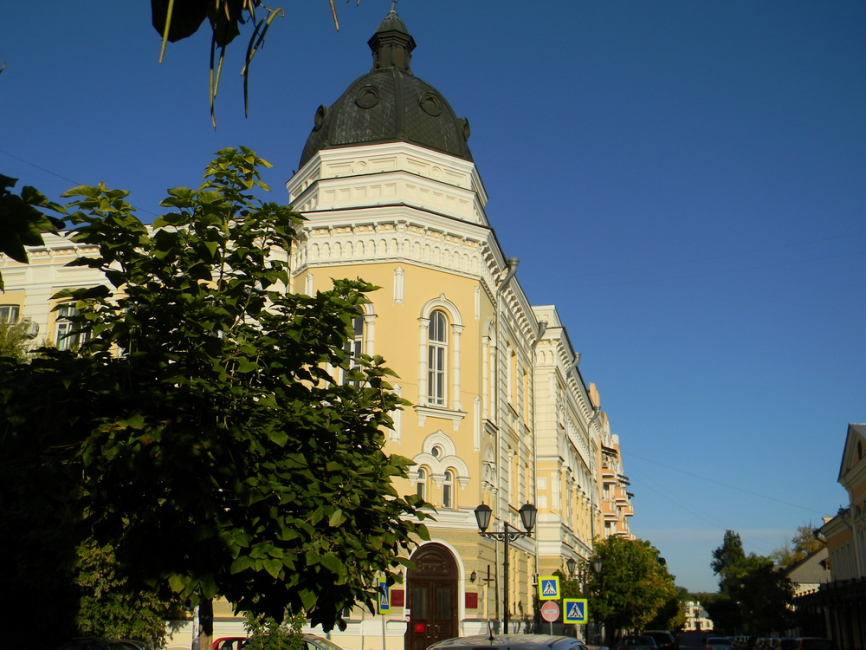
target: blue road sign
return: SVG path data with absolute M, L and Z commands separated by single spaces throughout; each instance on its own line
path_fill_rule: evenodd
M 538 591 L 539 600 L 558 600 L 560 597 L 559 580 L 559 576 L 543 576 L 539 578 Z
M 379 603 L 379 610 L 381 614 L 387 614 L 391 613 L 390 591 L 386 580 L 380 580 L 379 583 L 380 596 Z
M 587 623 L 587 599 L 563 599 L 564 614 L 563 623 L 582 624 Z

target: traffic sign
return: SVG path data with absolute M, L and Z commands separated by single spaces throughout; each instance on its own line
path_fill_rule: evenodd
M 543 619 L 548 622 L 554 622 L 558 620 L 560 612 L 558 604 L 554 601 L 546 601 L 541 608 L 541 614 Z
M 379 596 L 379 610 L 381 614 L 391 614 L 391 606 L 390 591 L 386 580 L 379 580 L 378 584 L 380 593 Z
M 538 589 L 538 594 L 539 600 L 559 600 L 560 596 L 559 581 L 559 576 L 543 576 L 539 578 Z
M 588 611 L 587 599 L 567 599 L 563 599 L 564 615 L 563 623 L 580 624 L 586 624 Z

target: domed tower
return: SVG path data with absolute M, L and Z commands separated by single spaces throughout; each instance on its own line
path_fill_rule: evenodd
M 520 526 L 516 509 L 533 493 L 534 441 L 530 434 L 533 344 L 538 332 L 537 320 L 513 276 L 517 263 L 505 259 L 485 213 L 487 196 L 468 146 L 469 126 L 435 87 L 413 75 L 410 63 L 416 43 L 393 7 L 368 42 L 373 54 L 373 68 L 350 85 L 331 106 L 320 106 L 300 159 L 300 169 L 287 183 L 290 205 L 305 215 L 292 256 L 292 290 L 310 295 L 331 287 L 332 278 L 361 278 L 379 287 L 354 327 L 353 351 L 382 356 L 399 377 L 392 382 L 396 391 L 412 404 L 395 415 L 395 429 L 387 432 L 386 450 L 414 460 L 408 479 L 394 481 L 399 494 L 419 494 L 437 508 L 436 521 L 427 524 L 432 538 L 412 555 L 417 568 L 408 571 L 406 592 L 393 594 L 397 620 L 412 611 L 405 639 L 388 638 L 388 650 L 423 650 L 436 639 L 487 631 L 481 621 L 499 611 L 497 593 L 467 579 L 498 567 L 496 545 L 478 537 L 474 509 L 481 503 L 492 505 L 497 520 Z M 532 602 L 532 577 L 536 572 L 532 539 L 514 542 L 510 602 Z M 348 637 L 344 645 L 354 647 L 361 641 Z M 421 608 L 421 602 L 440 603 L 436 608 Z
M 486 195 L 474 166 L 468 143 L 470 131 L 468 119 L 457 117 L 447 100 L 434 87 L 413 75 L 410 65 L 415 42 L 393 7 L 368 42 L 373 56 L 372 69 L 352 83 L 332 106 L 320 106 L 315 112 L 312 129 L 301 155 L 299 171 L 287 184 L 291 204 L 300 211 L 332 210 L 365 205 L 382 205 L 391 200 L 478 224 L 487 225 L 484 209 Z M 415 176 L 411 183 L 398 174 L 402 171 Z M 363 178 L 360 184 L 348 181 L 349 177 Z M 376 173 L 377 179 L 367 178 Z
M 434 87 L 413 75 L 410 66 L 412 52 L 416 43 L 393 8 L 368 43 L 373 53 L 373 69 L 352 83 L 339 99 L 330 107 L 320 106 L 315 115 L 314 126 L 303 151 L 300 162 L 301 167 L 322 149 L 388 142 L 408 142 L 466 160 L 472 160 L 467 143 L 469 132 L 468 120 L 456 117 L 450 105 Z

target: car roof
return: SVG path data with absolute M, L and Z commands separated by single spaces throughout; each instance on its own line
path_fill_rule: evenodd
M 428 647 L 428 650 L 432 649 L 441 650 L 448 648 L 507 648 L 511 650 L 530 650 L 542 648 L 553 648 L 559 646 L 568 648 L 582 646 L 582 642 L 578 638 L 554 635 L 532 634 L 510 634 L 508 635 L 479 635 L 453 638 L 437 642 Z

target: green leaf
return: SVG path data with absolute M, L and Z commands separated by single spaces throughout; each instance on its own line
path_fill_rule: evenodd
M 263 565 L 265 569 L 274 579 L 278 579 L 282 573 L 283 567 L 283 561 L 276 559 L 268 559 L 263 561 Z
M 337 509 L 329 516 L 329 526 L 335 528 L 341 526 L 347 519 L 344 513 L 341 509 Z
M 240 556 L 233 562 L 231 566 L 230 571 L 232 575 L 239 573 L 247 569 L 252 568 L 255 564 L 254 560 L 247 556 Z
M 182 593 L 186 587 L 188 580 L 184 577 L 176 574 L 172 574 L 168 580 L 169 586 L 173 592 L 178 593 Z

